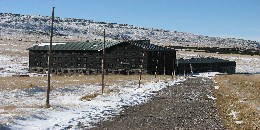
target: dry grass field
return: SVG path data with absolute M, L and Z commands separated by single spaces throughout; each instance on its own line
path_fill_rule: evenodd
M 35 86 L 47 86 L 47 78 L 46 76 L 42 77 L 41 76 L 35 77 L 18 77 L 12 76 L 14 77 L 0 77 L 0 82 L 1 82 L 0 86 L 0 90 L 5 89 L 10 89 L 8 90 L 17 89 L 26 89 Z M 51 79 L 51 83 L 52 87 L 56 87 L 69 86 L 84 84 L 101 84 L 101 75 L 76 75 L 72 76 L 52 76 Z M 117 84 L 117 85 L 124 84 L 129 81 L 136 81 L 136 83 L 138 83 L 139 77 L 139 75 L 106 75 L 105 78 L 105 83 L 107 86 Z M 153 75 L 142 75 L 142 78 L 141 83 L 143 83 L 147 81 L 155 80 Z M 171 76 L 166 76 L 160 75 L 155 79 L 158 79 L 171 78 Z
M 226 126 L 227 129 L 248 129 L 253 130 L 260 129 L 260 75 L 222 75 L 214 78 L 216 82 L 217 87 L 216 85 L 214 92 L 217 98 L 217 105 L 219 109 L 221 118 Z

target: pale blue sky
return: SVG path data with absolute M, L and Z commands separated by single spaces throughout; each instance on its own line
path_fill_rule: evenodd
M 120 23 L 130 24 L 132 25 L 152 28 L 165 29 L 173 31 L 187 32 L 197 34 L 222 37 L 241 38 L 260 42 L 260 0 L 0 0 L 0 12 L 5 13 L 14 13 L 36 15 L 50 16 L 52 7 L 55 6 L 55 16 L 66 18 L 82 18 L 96 21 Z

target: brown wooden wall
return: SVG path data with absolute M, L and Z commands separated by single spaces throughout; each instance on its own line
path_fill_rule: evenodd
M 105 50 L 106 51 L 105 60 L 105 68 L 107 73 L 118 73 L 127 74 L 138 73 L 140 68 L 141 70 L 142 68 L 144 73 L 153 74 L 156 70 L 155 68 L 157 64 L 158 69 L 157 70 L 159 74 L 163 74 L 164 70 L 164 64 L 165 68 L 166 74 L 170 74 L 172 72 L 175 59 L 176 59 L 176 53 L 174 50 L 170 51 L 156 51 L 146 50 L 140 47 L 135 46 L 129 43 L 122 43 L 111 47 Z M 61 73 L 80 73 L 89 74 L 100 73 L 101 67 L 102 51 L 76 51 L 70 50 L 72 51 L 68 51 L 62 50 L 64 51 L 53 51 L 53 68 L 52 72 L 57 74 Z M 29 66 L 30 72 L 44 73 L 47 71 L 48 51 L 34 51 L 30 50 L 29 53 Z M 165 56 L 165 62 L 164 59 L 164 54 Z M 158 64 L 156 63 L 158 59 Z

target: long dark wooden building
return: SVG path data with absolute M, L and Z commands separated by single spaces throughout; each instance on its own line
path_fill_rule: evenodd
M 201 73 L 199 72 L 218 72 L 230 74 L 234 74 L 235 72 L 236 66 L 236 62 L 234 61 L 225 60 L 211 57 L 206 57 L 208 58 L 200 58 L 182 59 L 178 59 L 176 63 L 177 63 L 177 73 L 180 74 Z
M 139 73 L 139 70 L 142 69 L 143 73 L 152 74 L 156 73 L 159 74 L 170 74 L 174 71 L 176 64 L 176 50 L 156 45 L 150 43 L 150 40 L 134 40 L 130 41 L 117 42 L 119 41 L 107 42 L 105 44 L 105 70 L 107 74 L 109 73 L 118 74 L 116 73 L 125 74 L 130 74 Z M 76 73 L 85 74 L 97 74 L 101 72 L 103 42 L 98 41 L 78 42 L 59 43 L 55 43 L 52 48 L 53 49 L 52 53 L 53 57 L 52 58 L 52 68 L 51 72 L 55 74 L 72 74 Z M 29 52 L 29 71 L 39 73 L 46 73 L 48 70 L 48 54 L 49 44 L 43 45 L 36 45 L 30 48 L 28 48 Z

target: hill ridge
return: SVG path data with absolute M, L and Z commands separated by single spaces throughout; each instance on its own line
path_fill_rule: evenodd
M 164 45 L 187 46 L 213 47 L 234 47 L 246 49 L 260 49 L 260 43 L 256 41 L 240 39 L 231 38 L 209 37 L 211 36 L 198 35 L 190 33 L 150 28 L 134 26 L 134 25 L 116 23 L 100 22 L 92 20 L 81 19 L 75 18 L 67 18 L 55 17 L 55 35 L 60 36 L 83 37 L 89 39 L 102 39 L 103 34 L 102 30 L 106 29 L 108 39 L 114 39 L 123 40 L 130 39 L 128 40 L 146 39 L 150 39 L 152 43 Z M 49 35 L 50 25 L 49 27 L 50 20 L 50 16 L 45 16 L 37 15 L 39 16 L 31 15 L 27 15 L 7 13 L 0 13 L 0 19 L 1 35 L 23 35 L 27 34 L 34 35 Z

